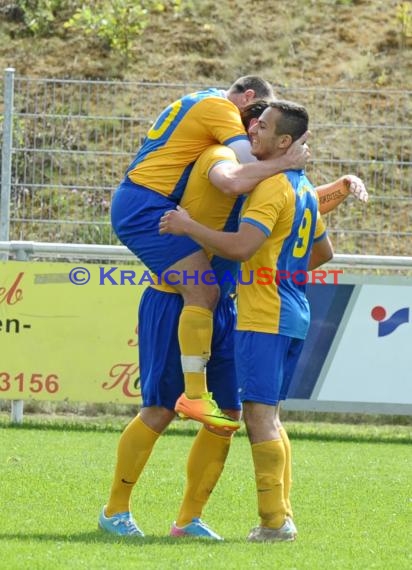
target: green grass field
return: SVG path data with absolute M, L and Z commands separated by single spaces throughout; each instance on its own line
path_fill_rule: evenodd
M 204 519 L 225 538 L 225 543 L 208 543 L 168 538 L 168 530 L 177 512 L 184 484 L 185 460 L 194 435 L 177 423 L 159 442 L 133 495 L 133 509 L 136 519 L 147 535 L 145 539 L 115 539 L 96 530 L 98 512 L 108 495 L 121 425 L 110 425 L 108 431 L 93 424 L 31 423 L 28 419 L 23 427 L 9 427 L 4 417 L 0 422 L 0 568 L 29 570 L 66 569 L 209 569 L 242 570 L 251 568 L 291 570 L 406 569 L 412 566 L 410 550 L 412 453 L 410 445 L 410 426 L 355 426 L 323 424 L 290 424 L 289 431 L 292 437 L 294 472 L 293 501 L 299 536 L 295 543 L 275 544 L 250 544 L 244 541 L 249 529 L 257 523 L 253 473 L 248 441 L 243 432 L 236 435 L 224 473 L 204 513 Z

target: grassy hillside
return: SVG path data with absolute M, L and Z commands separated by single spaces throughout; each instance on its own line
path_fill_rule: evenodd
M 27 76 L 99 79 L 119 79 L 175 82 L 215 80 L 227 82 L 239 74 L 258 73 L 281 85 L 305 85 L 369 87 L 411 88 L 412 4 L 398 0 L 262 0 L 182 0 L 178 14 L 170 6 L 173 2 L 162 2 L 169 8 L 151 16 L 149 24 L 141 35 L 131 32 L 129 37 L 128 60 L 97 38 L 96 34 L 86 36 L 84 32 L 65 28 L 64 24 L 81 4 L 80 0 L 50 0 L 49 4 L 62 7 L 50 13 L 50 19 L 42 33 L 30 34 L 20 5 L 46 5 L 45 0 L 0 0 L 0 67 L 14 66 L 18 74 Z M 103 0 L 92 3 L 99 10 Z M 36 18 L 42 19 L 38 9 L 33 11 Z

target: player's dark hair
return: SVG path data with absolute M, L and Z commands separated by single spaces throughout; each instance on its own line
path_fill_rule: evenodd
M 267 103 L 272 108 L 278 109 L 281 113 L 281 117 L 277 120 L 276 129 L 276 135 L 289 134 L 294 142 L 297 139 L 308 130 L 309 118 L 307 110 L 301 105 L 291 101 L 281 100 L 278 100 Z
M 252 119 L 259 118 L 265 109 L 269 106 L 269 102 L 265 100 L 257 100 L 250 103 L 243 108 L 241 112 L 241 118 L 246 131 L 248 130 L 250 123 Z
M 249 75 L 238 78 L 232 85 L 229 90 L 235 93 L 243 93 L 249 89 L 254 90 L 255 94 L 255 98 L 264 99 L 274 99 L 274 94 L 272 86 L 269 82 L 258 76 Z

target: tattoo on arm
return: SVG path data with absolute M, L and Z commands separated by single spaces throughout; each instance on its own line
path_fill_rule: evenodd
M 320 197 L 320 203 L 322 204 L 327 203 L 338 198 L 343 197 L 341 190 L 338 190 L 334 192 L 333 193 L 324 195 Z

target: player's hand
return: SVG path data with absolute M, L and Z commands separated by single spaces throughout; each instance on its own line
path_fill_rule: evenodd
M 362 180 L 358 177 L 354 175 L 347 175 L 342 178 L 349 192 L 355 196 L 359 200 L 363 202 L 368 202 L 368 193 L 366 188 Z
M 310 157 L 310 150 L 307 141 L 310 133 L 311 132 L 307 131 L 289 147 L 285 155 L 286 160 L 287 158 L 288 164 L 287 169 L 303 169 Z
M 159 233 L 164 234 L 168 233 L 176 235 L 186 235 L 186 229 L 187 221 L 191 220 L 190 216 L 187 211 L 179 206 L 178 205 L 176 210 L 172 210 L 166 211 L 164 215 L 161 217 L 159 225 Z

